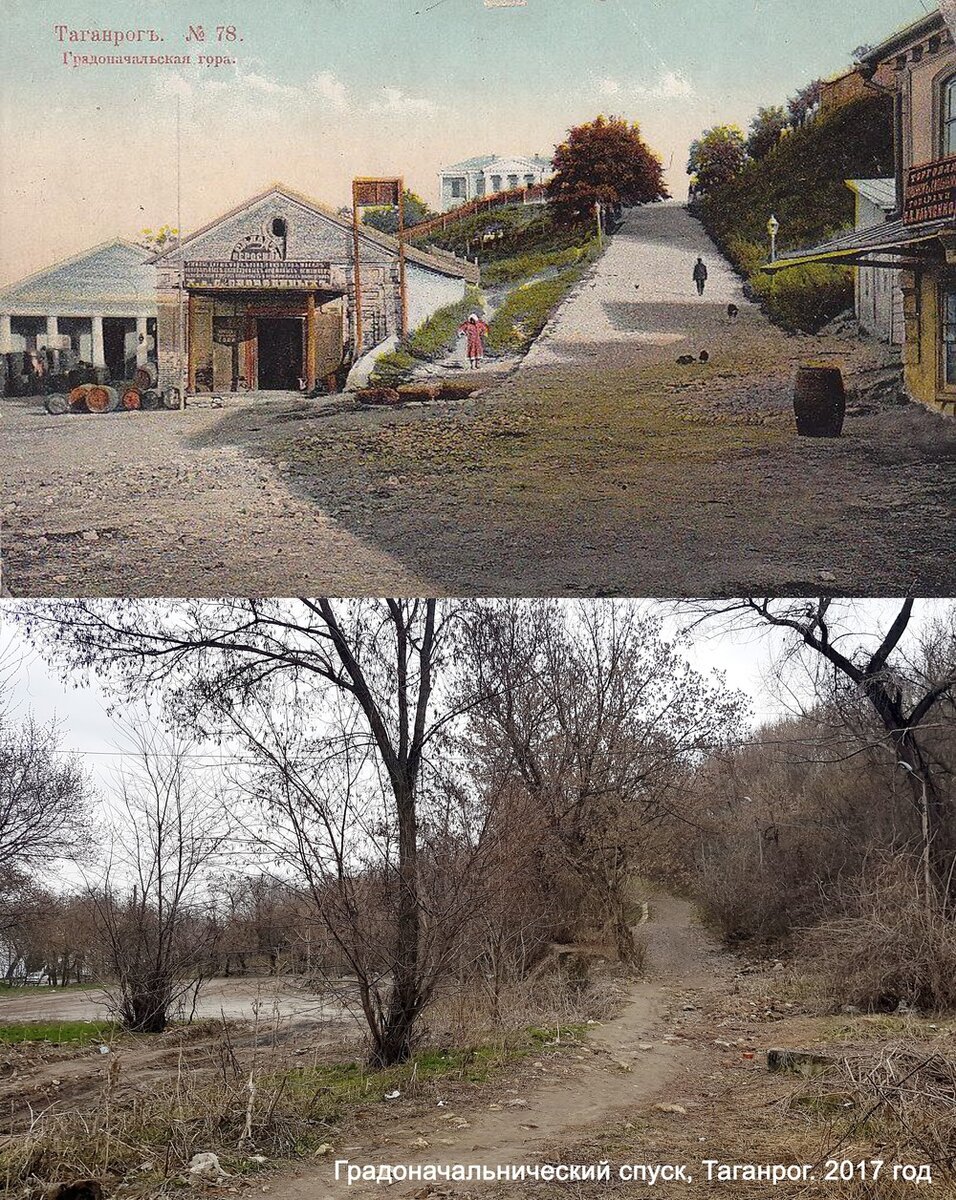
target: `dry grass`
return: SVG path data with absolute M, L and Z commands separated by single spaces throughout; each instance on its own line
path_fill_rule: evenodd
M 931 1013 L 956 1010 L 956 921 L 953 914 L 932 897 L 926 898 L 920 880 L 920 863 L 895 856 L 871 865 L 860 878 L 847 885 L 834 902 L 841 916 L 822 923 L 807 933 L 803 942 L 811 970 L 818 975 L 824 1001 L 834 1006 L 849 1003 L 867 1011 L 892 1012 L 902 1005 Z

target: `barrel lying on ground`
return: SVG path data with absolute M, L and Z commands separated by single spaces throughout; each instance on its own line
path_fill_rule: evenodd
M 798 435 L 812 437 L 839 437 L 842 432 L 846 408 L 846 394 L 841 371 L 837 368 L 820 366 L 806 366 L 798 369 L 795 377 L 793 403 Z

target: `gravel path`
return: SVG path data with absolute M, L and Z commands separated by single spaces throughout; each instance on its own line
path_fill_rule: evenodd
M 733 303 L 746 313 L 751 307 L 743 296 L 740 280 L 715 250 L 700 224 L 673 200 L 659 205 L 631 210 L 605 253 L 563 305 L 523 361 L 524 370 L 550 365 L 589 361 L 594 346 L 623 345 L 636 349 L 681 347 L 710 332 L 715 318 L 726 325 L 728 303 Z M 699 297 L 691 275 L 698 255 L 704 258 L 709 274 L 704 297 Z M 679 306 L 680 320 L 673 328 L 660 329 L 657 305 Z

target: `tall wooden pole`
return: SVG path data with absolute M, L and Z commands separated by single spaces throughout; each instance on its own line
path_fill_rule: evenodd
M 401 318 L 400 337 L 405 338 L 408 332 L 408 312 L 406 278 L 404 206 L 404 179 L 400 178 L 398 182 L 398 230 L 399 252 L 400 290 Z
M 353 181 L 352 189 L 353 211 L 353 239 L 355 307 L 354 320 L 355 337 L 354 358 L 356 363 L 361 356 L 363 341 L 360 254 L 359 225 L 357 183 Z

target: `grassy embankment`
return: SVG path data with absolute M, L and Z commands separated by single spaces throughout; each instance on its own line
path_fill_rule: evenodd
M 547 212 L 516 206 L 477 215 L 435 234 L 430 244 L 480 260 L 483 288 L 500 288 L 507 294 L 489 321 L 488 350 L 491 357 L 522 352 L 535 340 L 551 314 L 598 254 L 597 241 L 590 226 L 556 227 Z M 483 291 L 470 287 L 464 300 L 437 311 L 392 352 L 381 356 L 376 363 L 374 382 L 389 385 L 403 382 L 421 363 L 439 361 L 454 348 L 460 326 L 472 311 L 485 312 L 488 306 Z M 494 231 L 495 238 L 484 242 L 483 235 Z
M 765 159 L 750 162 L 737 178 L 698 201 L 694 209 L 721 250 L 747 279 L 772 320 L 786 328 L 814 332 L 853 303 L 853 274 L 850 268 L 817 264 L 799 267 L 771 276 L 759 271 L 768 254 L 767 222 L 772 213 L 780 220 L 778 251 L 784 257 L 787 251 L 818 244 L 854 224 L 855 199 L 844 180 L 893 176 L 892 108 L 882 96 L 857 100 L 787 136 Z

